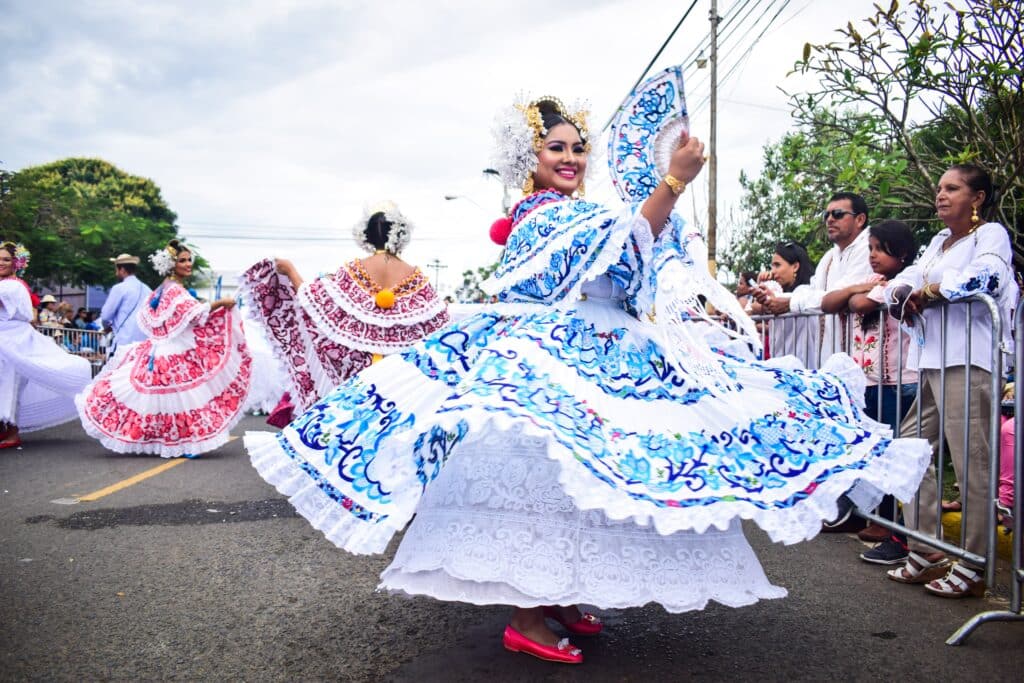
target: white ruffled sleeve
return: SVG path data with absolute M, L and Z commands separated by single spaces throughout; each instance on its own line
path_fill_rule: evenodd
M 962 269 L 948 269 L 943 272 L 940 283 L 940 293 L 951 302 L 976 294 L 989 294 L 997 297 L 1002 288 L 1013 282 L 1013 277 L 1010 261 L 1012 252 L 1008 234 L 1002 225 L 995 223 L 988 223 L 978 228 L 974 235 L 974 248 L 972 256 Z

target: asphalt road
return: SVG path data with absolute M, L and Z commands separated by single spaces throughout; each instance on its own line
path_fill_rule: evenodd
M 574 639 L 584 650 L 587 662 L 581 667 L 558 666 L 502 650 L 500 637 L 509 609 L 400 598 L 375 592 L 378 577 L 395 547 L 382 557 L 356 557 L 335 549 L 252 470 L 239 439 L 198 460 L 174 461 L 109 453 L 73 424 L 25 436 L 22 450 L 0 452 L 0 680 L 492 681 L 867 680 L 1009 680 L 1024 669 L 1024 622 L 983 625 L 962 647 L 946 646 L 943 641 L 974 613 L 1007 607 L 1006 573 L 988 599 L 944 600 L 884 579 L 884 569 L 857 560 L 864 545 L 851 535 L 823 535 L 811 542 L 787 547 L 772 544 L 755 528 L 748 532 L 771 580 L 790 590 L 790 597 L 736 610 L 714 605 L 701 612 L 673 616 L 654 606 L 604 613 L 606 632 L 594 639 Z M 124 481 L 173 461 L 162 471 L 128 486 Z M 267 429 L 259 418 L 248 418 L 235 430 Z M 75 503 L 92 492 L 96 500 Z

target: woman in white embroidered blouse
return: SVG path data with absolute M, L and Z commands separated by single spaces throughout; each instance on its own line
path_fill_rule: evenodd
M 913 326 L 915 313 L 923 317 L 924 327 L 917 332 L 920 342 L 911 346 L 908 366 L 919 371 L 922 435 L 936 447 L 942 428 L 958 480 L 963 483 L 965 468 L 970 463 L 967 491 L 963 491 L 966 515 L 965 549 L 984 557 L 987 493 L 992 370 L 991 341 L 993 323 L 983 307 L 974 306 L 971 329 L 967 330 L 967 305 L 949 305 L 947 315 L 948 340 L 945 350 L 945 407 L 943 423 L 939 423 L 940 369 L 943 364 L 941 341 L 941 304 L 958 301 L 974 294 L 989 294 L 998 301 L 1002 326 L 1003 352 L 1012 353 L 1010 317 L 1019 295 L 1011 265 L 1012 251 L 1007 231 L 1002 225 L 981 219 L 993 205 L 993 186 L 989 174 L 978 166 L 968 164 L 951 166 L 940 179 L 935 204 L 937 215 L 946 227 L 935 236 L 919 260 L 890 282 L 885 293 L 894 313 Z M 985 586 L 980 568 L 963 561 L 951 565 L 945 556 L 912 539 L 907 564 L 888 573 L 890 578 L 901 583 L 923 583 L 929 592 L 948 598 L 983 594 Z M 908 525 L 935 537 L 938 523 L 936 479 L 933 466 L 922 481 L 917 500 L 906 507 Z M 901 429 L 905 435 L 917 429 L 916 409 L 913 405 Z M 970 405 L 964 405 L 968 362 L 970 366 Z M 971 334 L 971 358 L 967 360 L 962 339 Z M 964 429 L 969 429 L 971 437 L 968 453 L 964 449 Z

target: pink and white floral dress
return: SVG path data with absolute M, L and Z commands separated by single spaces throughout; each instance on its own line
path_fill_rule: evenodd
M 407 350 L 428 335 L 448 325 L 450 321 L 444 301 L 440 299 L 424 274 L 419 269 L 389 290 L 394 294 L 392 305 L 386 309 L 378 305 L 377 295 L 382 289 L 368 274 L 359 260 L 352 260 L 335 273 L 303 284 L 296 290 L 287 277 L 277 273 L 272 258 L 253 264 L 241 277 L 241 290 L 249 315 L 264 329 L 277 357 L 285 367 L 289 378 L 288 389 L 297 414 L 303 412 L 346 380 L 381 357 Z
M 884 342 L 884 353 L 882 352 L 883 340 L 879 322 L 868 330 L 864 330 L 863 315 L 856 315 L 853 333 L 853 346 L 851 357 L 864 370 L 868 386 L 882 385 L 913 384 L 917 383 L 917 371 L 906 368 L 910 355 L 910 336 L 900 328 L 899 320 L 883 312 L 879 312 L 879 321 L 884 320 L 885 325 Z M 885 303 L 884 290 L 886 285 L 878 284 L 866 296 L 879 304 Z M 903 364 L 902 376 L 900 372 L 900 359 Z
M 108 365 L 76 400 L 84 429 L 108 449 L 118 452 L 153 453 L 168 458 L 214 450 L 228 440 L 230 430 L 241 418 L 251 382 L 252 360 L 246 345 L 239 316 L 224 307 L 211 312 L 209 304 L 198 302 L 177 282 L 169 280 L 154 292 L 136 316 L 139 327 L 148 335 L 146 340 L 129 346 Z

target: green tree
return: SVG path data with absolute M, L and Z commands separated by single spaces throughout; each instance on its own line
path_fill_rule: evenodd
M 838 191 L 850 191 L 863 195 L 872 209 L 871 219 L 891 217 L 892 189 L 906 169 L 906 160 L 898 153 L 879 144 L 876 121 L 850 113 L 836 117 L 822 111 L 815 125 L 806 125 L 763 148 L 763 172 L 754 178 L 741 173 L 741 224 L 733 227 L 737 236 L 723 256 L 723 265 L 733 272 L 763 269 L 770 260 L 776 243 L 792 240 L 804 244 L 813 262 L 817 261 L 830 246 L 820 214 L 832 194 Z
M 109 285 L 116 281 L 109 258 L 124 251 L 143 257 L 140 267 L 141 278 L 153 283 L 159 280 L 145 257 L 176 236 L 175 215 L 169 208 L 152 180 L 131 175 L 102 160 L 70 158 L 5 174 L 0 182 L 0 236 L 24 243 L 32 253 L 32 261 L 27 277 L 36 284 L 67 285 L 94 284 Z
M 462 273 L 463 281 L 456 290 L 456 297 L 459 302 L 466 303 L 482 302 L 487 299 L 487 295 L 481 288 L 481 284 L 495 271 L 500 262 L 496 262 L 488 266 L 479 267 L 475 270 L 467 270 Z
M 820 207 L 831 191 L 844 188 L 864 194 L 872 208 L 872 219 L 894 217 L 910 222 L 924 239 L 936 230 L 933 205 L 937 181 L 949 164 L 970 161 L 988 168 L 1000 189 L 996 218 L 1013 232 L 1015 259 L 1024 263 L 1024 69 L 1024 30 L 1021 3 L 971 0 L 961 8 L 914 0 L 903 10 L 896 1 L 856 26 L 852 22 L 837 31 L 843 39 L 820 45 L 807 44 L 794 72 L 817 76 L 817 85 L 802 93 L 790 93 L 796 131 L 765 148 L 765 170 L 758 179 L 742 178 L 748 221 L 734 231 L 738 238 L 722 262 L 747 263 L 753 258 L 750 253 L 770 235 L 793 239 L 810 238 L 812 255 L 822 246 L 808 222 L 795 223 L 791 217 Z M 766 206 L 776 200 L 782 204 L 776 208 Z
M 878 7 L 859 30 L 851 23 L 838 31 L 844 40 L 818 45 L 807 44 L 797 70 L 818 78 L 818 88 L 791 98 L 797 122 L 814 126 L 820 111 L 850 108 L 875 121 L 880 144 L 905 156 L 908 169 L 891 184 L 885 204 L 908 214 L 932 213 L 938 178 L 951 163 L 975 162 L 990 170 L 996 185 L 1002 188 L 997 208 L 997 218 L 1015 232 L 1015 256 L 1019 263 L 1024 257 L 1022 214 L 1024 195 L 1024 21 L 1024 5 L 1006 0 L 970 0 L 957 7 L 951 3 L 939 5 L 922 0 L 911 0 L 905 10 L 894 0 L 886 10 Z M 850 130 L 840 125 L 836 130 L 844 134 Z

